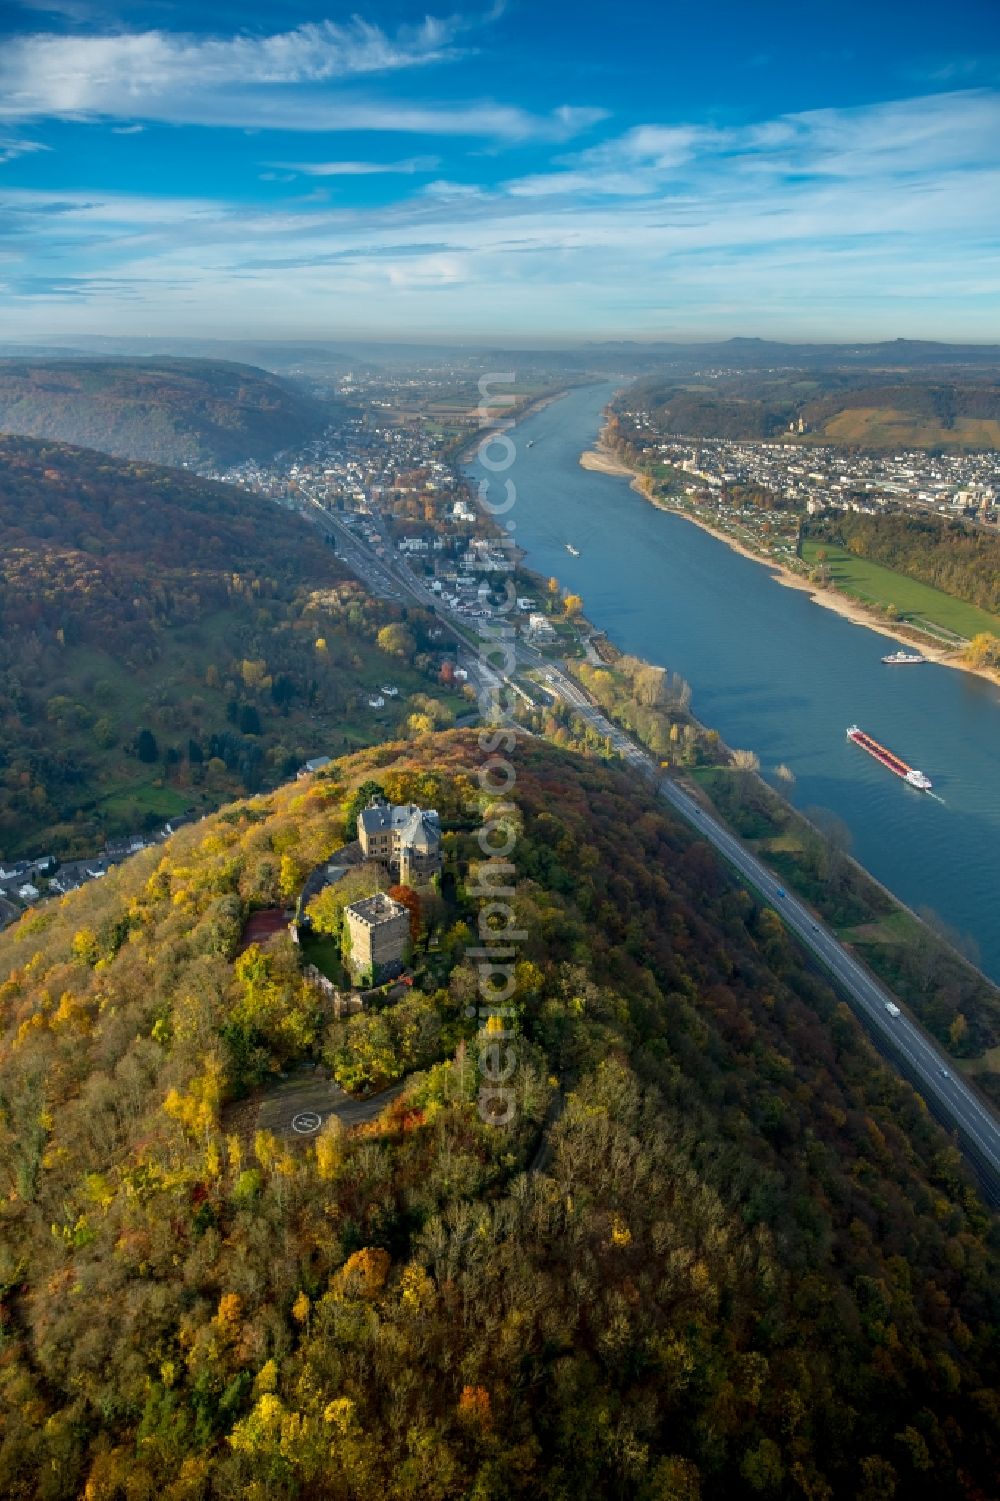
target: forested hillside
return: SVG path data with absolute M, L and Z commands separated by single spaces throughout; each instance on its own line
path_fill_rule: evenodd
M 428 620 L 414 611 L 405 628 L 352 581 L 313 527 L 266 499 L 171 471 L 30 439 L 0 438 L 0 857 L 32 852 L 93 853 L 107 834 L 137 831 L 192 806 L 199 810 L 292 773 L 305 757 L 370 742 L 394 731 L 413 709 L 448 716 L 447 706 L 408 702 L 414 692 L 433 691 L 437 643 L 428 640 Z M 367 706 L 367 696 L 388 680 L 401 690 L 376 716 Z
M 264 458 L 307 439 L 321 427 L 325 415 L 321 405 L 278 376 L 250 366 L 205 360 L 77 359 L 56 360 L 0 359 L 0 431 L 91 447 L 122 457 L 164 464 L 220 467 L 250 458 Z
M 923 381 L 897 382 L 864 385 L 805 403 L 801 412 L 813 439 L 863 448 L 903 447 L 988 449 L 1000 447 L 1000 385 L 993 381 L 932 383 Z
M 2 1308 L 0 1495 L 17 1498 L 342 1498 L 612 1498 L 669 1501 L 743 1497 L 939 1501 L 993 1496 L 998 1465 L 996 1233 L 951 1145 L 916 1096 L 882 1064 L 848 1011 L 801 957 L 775 915 L 730 881 L 707 847 L 622 774 L 534 741 L 513 754 L 518 775 L 507 812 L 519 962 L 504 1047 L 513 1051 L 514 1118 L 502 1128 L 480 1118 L 476 1011 L 477 738 L 456 733 L 359 754 L 314 780 L 231 808 L 0 936 L 0 1228 Z M 277 871 L 303 873 L 338 847 L 356 785 L 374 777 L 390 797 L 436 805 L 446 830 L 444 879 L 422 893 L 411 991 L 349 1020 L 333 1021 L 286 938 L 234 960 L 246 911 L 274 900 Z M 379 1118 L 349 1133 L 330 1123 L 312 1140 L 255 1131 L 244 1094 L 305 1061 L 349 1075 L 352 1059 L 373 1083 L 403 1077 L 406 1089 Z
M 809 521 L 808 536 L 841 543 L 853 553 L 928 584 L 994 614 L 1000 614 L 1000 536 L 983 528 L 929 514 L 921 515 L 897 512 L 875 515 L 845 512 Z
M 819 443 L 873 450 L 898 447 L 957 449 L 1000 449 L 1000 386 L 994 378 L 968 378 L 933 382 L 918 374 L 902 380 L 898 374 L 862 377 L 844 370 L 786 371 L 719 376 L 710 386 L 677 380 L 645 379 L 620 398 L 621 405 L 651 411 L 659 432 L 694 438 Z M 802 435 L 787 430 L 801 419 L 805 427 Z
M 722 383 L 713 390 L 648 380 L 621 397 L 623 405 L 651 411 L 658 431 L 665 434 L 697 438 L 716 438 L 734 440 L 770 440 L 785 432 L 798 407 L 793 391 L 767 391 L 764 380 L 744 378 L 741 382 Z

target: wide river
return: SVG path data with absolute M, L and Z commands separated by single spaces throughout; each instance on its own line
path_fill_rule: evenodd
M 932 910 L 975 944 L 982 967 L 1000 981 L 1000 690 L 968 674 L 933 665 L 896 669 L 880 664 L 893 642 L 812 602 L 807 593 L 780 585 L 766 567 L 745 558 L 683 518 L 657 510 L 631 489 L 627 479 L 582 470 L 578 456 L 594 444 L 613 385 L 580 388 L 530 416 L 511 432 L 517 454 L 513 468 L 493 478 L 492 496 L 500 498 L 503 479 L 513 478 L 518 498 L 510 514 L 530 567 L 583 595 L 587 617 L 622 649 L 679 672 L 693 685 L 693 711 L 731 745 L 757 751 L 765 774 L 784 761 L 795 773 L 794 801 L 799 807 L 830 809 L 851 828 L 853 854 L 908 905 Z M 845 739 L 845 728 L 854 721 L 934 780 L 934 797 L 912 790 Z M 474 481 L 485 472 L 475 462 L 467 470 Z M 581 550 L 577 559 L 567 553 L 567 542 Z

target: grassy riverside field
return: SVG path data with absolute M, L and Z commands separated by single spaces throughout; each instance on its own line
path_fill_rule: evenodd
M 982 632 L 1000 636 L 1000 618 L 893 570 L 858 557 L 843 547 L 819 539 L 805 538 L 801 545 L 801 558 L 810 567 L 820 567 L 822 553 L 834 587 L 866 604 L 876 607 L 894 606 L 899 610 L 902 622 L 917 626 L 927 623 L 948 634 L 968 639 Z

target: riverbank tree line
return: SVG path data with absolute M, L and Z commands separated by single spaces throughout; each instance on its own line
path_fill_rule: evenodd
M 851 830 L 829 810 L 814 807 L 801 814 L 753 771 L 738 766 L 703 770 L 696 774 L 697 784 L 734 831 L 753 845 L 790 886 L 816 909 L 858 952 L 876 975 L 911 1008 L 920 1021 L 956 1059 L 978 1060 L 975 1082 L 1000 1106 L 1000 1072 L 986 1061 L 1000 1042 L 1000 991 L 962 954 L 963 935 L 950 933 L 932 911 L 912 916 L 850 856 Z
M 1000 616 L 1000 536 L 994 531 L 950 518 L 920 513 L 896 511 L 874 514 L 846 511 L 814 517 L 806 524 L 804 536 L 841 545 L 856 555 L 891 569 Z

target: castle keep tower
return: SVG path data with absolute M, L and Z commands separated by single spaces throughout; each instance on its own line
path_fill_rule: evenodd
M 350 945 L 346 961 L 356 981 L 369 978 L 376 984 L 400 971 L 410 936 L 410 916 L 407 907 L 380 892 L 347 906 L 344 911 L 345 931 Z

